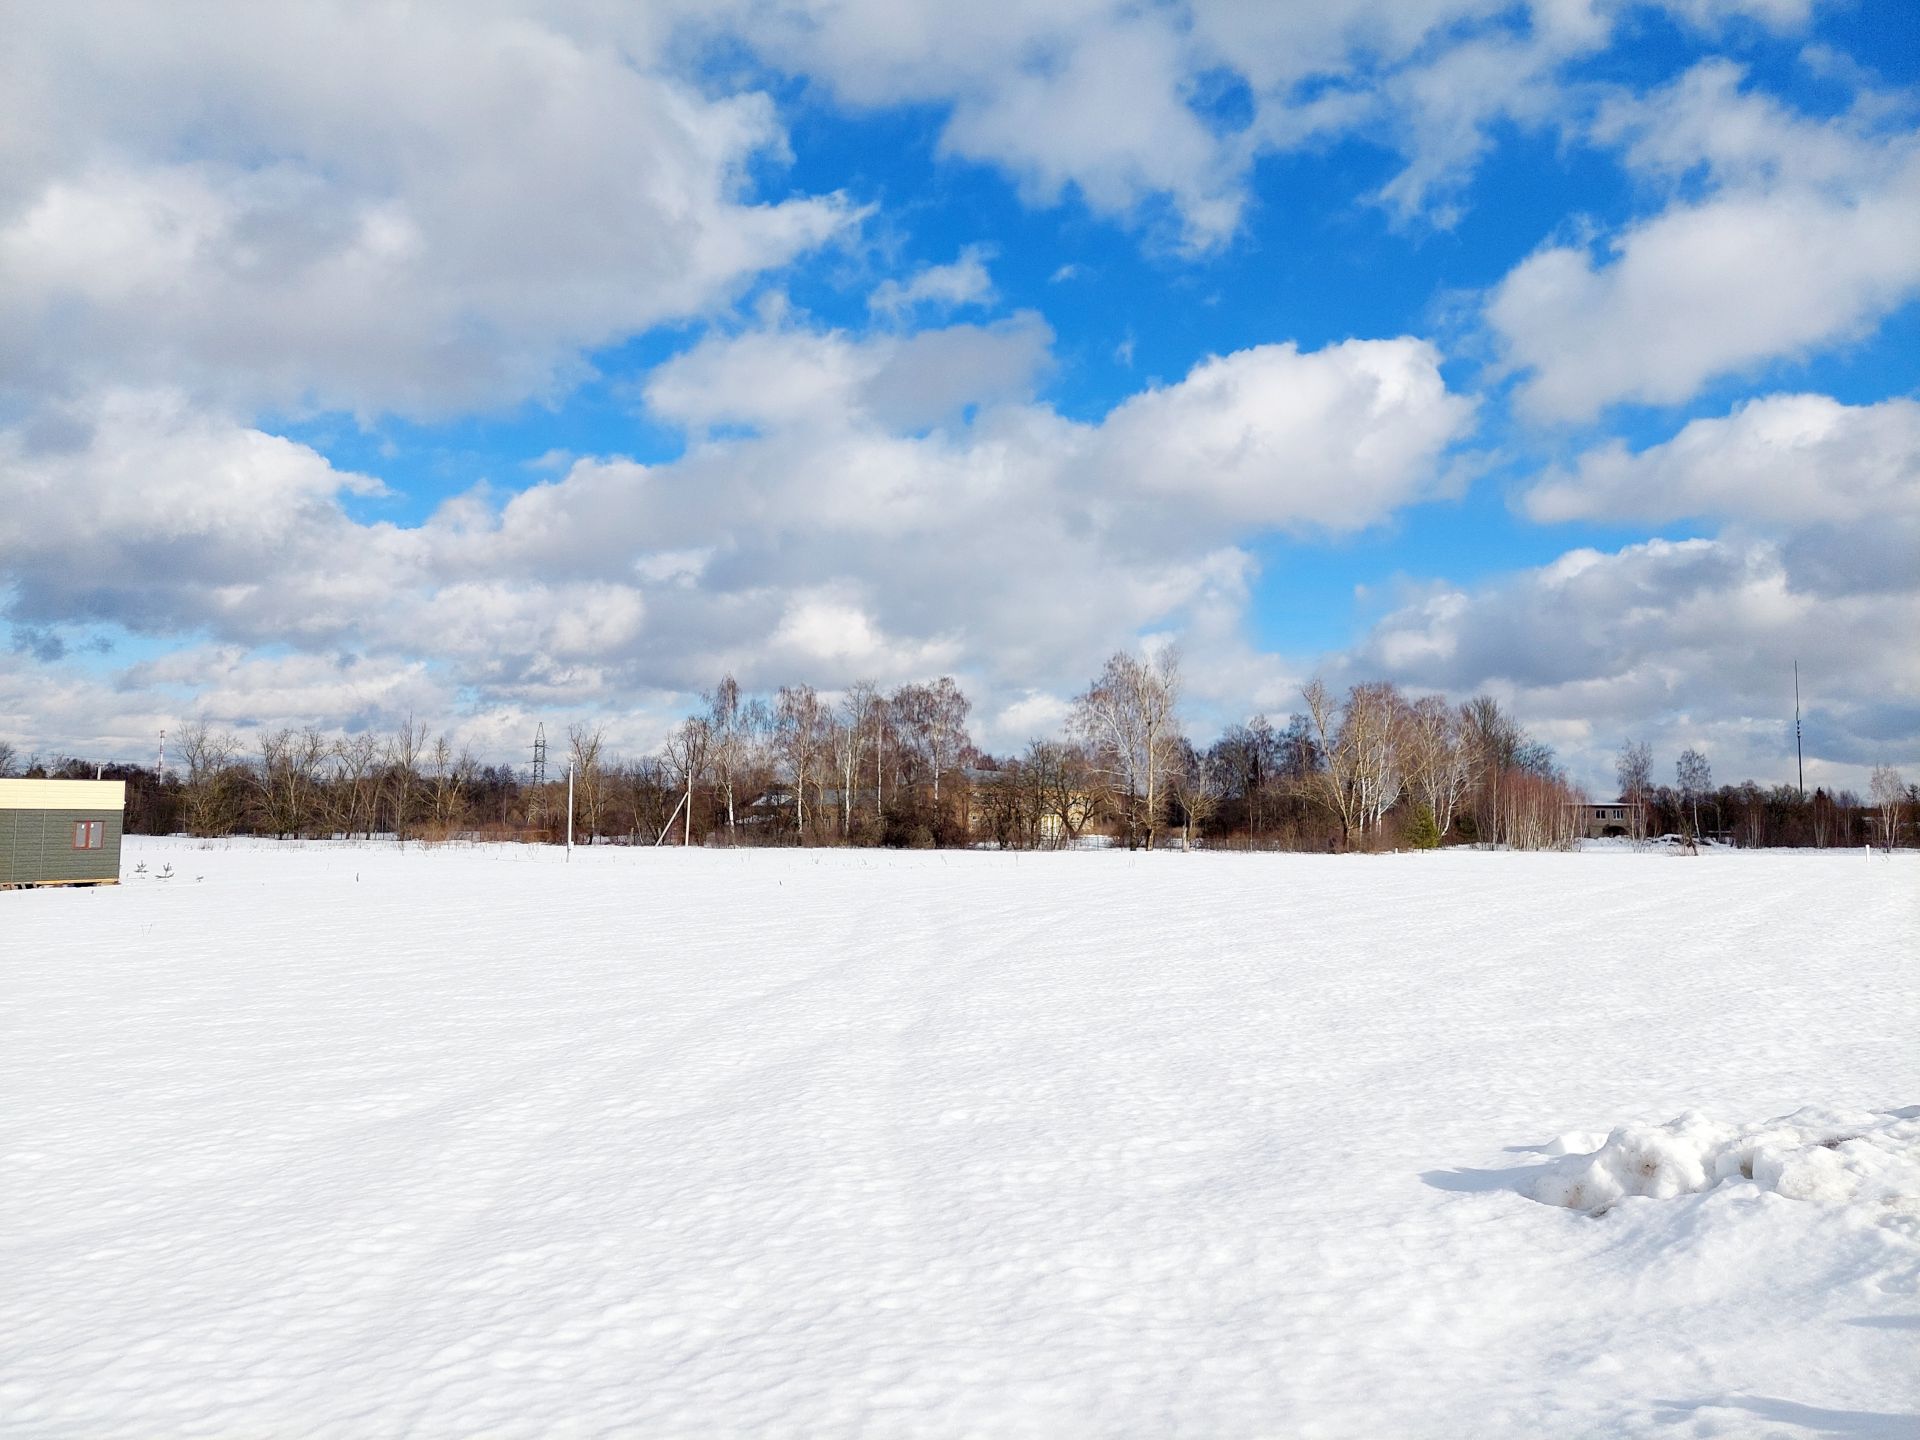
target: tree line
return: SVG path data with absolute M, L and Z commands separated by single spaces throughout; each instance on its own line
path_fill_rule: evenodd
M 1552 755 L 1489 695 L 1454 704 L 1439 696 L 1409 697 L 1389 682 L 1360 682 L 1338 695 L 1316 678 L 1301 691 L 1301 709 L 1276 721 L 1258 714 L 1199 749 L 1181 728 L 1178 652 L 1166 648 L 1147 657 L 1118 652 L 1075 699 L 1063 731 L 1001 756 L 973 744 L 970 700 L 951 677 L 885 690 L 864 682 L 833 695 L 802 684 L 755 696 L 724 676 L 653 753 L 623 759 L 609 753 L 602 724 L 575 723 L 545 780 L 474 756 L 411 719 L 389 734 L 328 734 L 315 727 L 262 730 L 247 743 L 200 720 L 176 736 L 167 768 L 30 760 L 27 774 L 127 780 L 129 832 L 558 841 L 568 833 L 568 771 L 572 778 L 572 830 L 583 843 L 1053 848 L 1101 839 L 1128 848 L 1188 847 L 1364 851 L 1481 842 L 1523 849 L 1568 848 L 1585 830 L 1584 799 Z M 1677 761 L 1674 785 L 1655 784 L 1651 747 L 1629 740 L 1616 766 L 1633 839 L 1669 833 L 1749 845 L 1858 845 L 1875 823 L 1897 844 L 1918 796 L 1891 771 L 1876 772 L 1872 808 L 1848 791 L 1801 796 L 1793 787 L 1713 786 L 1706 756 L 1690 749 Z M 0 775 L 16 767 L 12 748 L 0 743 Z
M 1852 790 L 1817 787 L 1810 796 L 1800 787 L 1782 784 L 1763 787 L 1752 781 L 1714 787 L 1709 757 L 1690 746 L 1675 760 L 1673 784 L 1656 782 L 1653 752 L 1645 742 L 1629 740 L 1619 750 L 1615 766 L 1620 798 L 1627 803 L 1626 832 L 1634 841 L 1669 834 L 1689 841 L 1707 837 L 1746 848 L 1782 847 L 1813 848 L 1848 847 L 1869 843 L 1890 849 L 1914 841 L 1912 817 L 1920 812 L 1920 785 L 1908 784 L 1894 767 L 1879 764 L 1871 773 L 1866 801 Z

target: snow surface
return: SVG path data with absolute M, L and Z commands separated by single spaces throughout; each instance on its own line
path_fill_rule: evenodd
M 1920 1433 L 1920 1023 L 1920 864 L 1906 854 L 1443 854 L 1379 857 L 655 852 L 251 845 L 129 840 L 122 888 L 0 894 L 0 1433 L 35 1436 L 701 1435 L 1022 1436 L 1903 1435 Z

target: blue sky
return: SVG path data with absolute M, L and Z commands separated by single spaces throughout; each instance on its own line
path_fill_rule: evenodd
M 1057 0 L 1006 18 L 920 2 L 336 7 L 303 0 L 278 8 L 190 3 L 108 23 L 84 4 L 27 19 L 0 72 L 11 109 L 0 156 L 0 733 L 23 752 L 140 756 L 169 724 L 383 726 L 414 713 L 490 757 L 515 757 L 537 721 L 605 720 L 618 747 L 643 750 L 723 671 L 756 688 L 958 676 L 974 697 L 976 738 L 1003 749 L 1047 731 L 1113 648 L 1179 642 L 1195 737 L 1259 710 L 1285 714 L 1310 676 L 1500 697 L 1597 790 L 1622 739 L 1706 748 L 1723 778 L 1786 778 L 1777 679 L 1798 656 L 1818 708 L 1813 774 L 1849 784 L 1879 761 L 1920 767 L 1919 569 L 1920 14 L 1909 4 L 1804 0 L 1331 0 L 1312 6 Z

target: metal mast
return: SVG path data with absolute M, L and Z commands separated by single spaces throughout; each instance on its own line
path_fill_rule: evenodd
M 1802 745 L 1801 716 L 1797 660 L 1793 662 L 1795 702 L 1795 732 L 1799 798 L 1804 801 L 1804 763 Z
M 546 811 L 545 785 L 547 778 L 547 742 L 542 721 L 537 727 L 533 743 L 530 782 L 527 792 L 528 809 L 527 816 L 529 825 L 537 831 L 543 827 Z

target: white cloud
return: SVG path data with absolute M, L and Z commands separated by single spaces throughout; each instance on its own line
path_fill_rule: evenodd
M 7 112 L 0 137 L 0 386 L 59 392 L 105 384 L 175 386 L 245 407 L 314 407 L 433 415 L 542 395 L 580 375 L 585 351 L 672 318 L 701 314 L 727 302 L 745 283 L 842 232 L 853 213 L 832 196 L 756 203 L 745 178 L 748 163 L 783 153 L 785 139 L 764 95 L 708 98 L 664 73 L 635 19 L 615 38 L 572 9 L 517 16 L 488 8 L 376 5 L 344 11 L 318 0 L 264 6 L 183 3 L 159 8 L 33 7 L 12 16 L 0 71 Z
M 1231 235 L 1243 204 L 1243 157 L 1220 143 L 1186 101 L 1186 90 L 1199 62 L 1176 9 L 1096 0 L 1064 0 L 1015 8 L 958 6 L 927 0 L 838 0 L 828 5 L 778 0 L 739 0 L 699 7 L 702 25 L 748 44 L 769 66 L 822 80 L 844 105 L 862 108 L 934 102 L 947 110 L 939 144 L 943 153 L 1002 167 L 1032 203 L 1052 203 L 1074 189 L 1096 213 L 1129 220 L 1152 202 L 1170 202 L 1184 243 L 1205 248 Z
M 708 340 L 656 373 L 648 404 L 692 431 L 684 458 L 650 468 L 621 459 L 585 460 L 504 500 L 477 489 L 415 526 L 357 519 L 347 502 L 378 503 L 377 482 L 335 471 L 313 450 L 151 395 L 110 394 L 57 435 L 0 432 L 0 530 L 10 561 L 5 619 L 38 630 L 114 625 L 157 636 L 205 635 L 213 645 L 125 676 L 127 686 L 167 685 L 180 714 L 192 713 L 195 666 L 214 701 L 227 705 L 226 656 L 279 646 L 332 665 L 345 655 L 376 673 L 424 662 L 430 681 L 481 714 L 592 707 L 636 714 L 661 693 L 693 691 L 731 667 L 749 687 L 965 675 L 987 717 L 1014 698 L 1072 683 L 1146 629 L 1186 629 L 1230 646 L 1246 608 L 1253 566 L 1241 539 L 1261 527 L 1355 529 L 1434 492 L 1442 454 L 1468 423 L 1472 408 L 1440 383 L 1437 354 L 1415 339 L 1349 343 L 1313 353 L 1268 346 L 1221 357 L 1091 423 L 1069 421 L 1025 394 L 1026 379 L 1045 356 L 1045 327 L 1019 317 L 999 325 L 866 338 L 787 329 Z M 334 677 L 306 720 L 337 725 L 380 704 L 378 687 Z
M 1703 199 L 1682 199 L 1609 240 L 1603 254 L 1561 243 L 1542 248 L 1510 273 L 1488 299 L 1487 316 L 1513 368 L 1525 373 L 1518 397 L 1525 412 L 1544 420 L 1583 420 L 1622 399 L 1665 405 L 1687 400 L 1711 379 L 1859 335 L 1920 290 L 1920 146 L 1909 131 L 1882 136 L 1853 118 L 1821 122 L 1792 114 L 1770 100 L 1738 90 L 1738 71 L 1710 62 L 1646 100 L 1619 100 L 1601 116 L 1598 137 L 1625 144 L 1627 159 L 1650 178 L 1676 183 L 1703 169 L 1712 187 Z
M 1503 698 L 1532 727 L 1557 737 L 1578 778 L 1610 794 L 1612 756 L 1626 737 L 1649 739 L 1667 765 L 1687 743 L 1706 746 L 1722 779 L 1778 783 L 1793 778 L 1791 662 L 1799 658 L 1808 695 L 1809 783 L 1854 783 L 1880 759 L 1909 765 L 1920 758 L 1920 659 L 1909 639 L 1920 625 L 1920 581 L 1911 575 L 1897 593 L 1827 594 L 1804 584 L 1778 542 L 1729 535 L 1714 539 L 1642 542 L 1611 553 L 1577 549 L 1548 565 L 1469 588 L 1440 583 L 1411 593 L 1344 662 L 1351 673 L 1464 695 L 1484 690 Z
M 1712 517 L 1774 525 L 1886 523 L 1920 518 L 1920 403 L 1903 397 L 1865 406 L 1848 406 L 1820 394 L 1786 394 L 1743 402 L 1727 417 L 1693 420 L 1670 440 L 1634 454 L 1617 439 L 1580 457 L 1570 473 L 1551 474 L 1526 493 L 1526 513 L 1542 523 L 1586 519 L 1664 522 L 1687 517 Z
M 711 337 L 652 372 L 643 390 L 649 409 L 662 418 L 696 431 L 732 425 L 760 427 L 837 427 L 852 419 L 910 432 L 949 419 L 962 407 L 1025 398 L 1048 365 L 1052 331 L 1038 315 L 1024 312 L 989 326 L 958 325 L 906 335 L 856 338 L 848 334 L 790 328 Z
M 875 313 L 897 320 L 921 308 L 944 314 L 960 308 L 991 305 L 996 297 L 986 262 L 991 253 L 987 246 L 966 246 L 952 264 L 921 268 L 905 281 L 885 279 L 869 297 L 869 309 Z
M 1179 384 L 1132 397 L 1103 426 L 1104 467 L 1147 493 L 1165 494 L 1254 526 L 1338 531 L 1363 528 L 1403 505 L 1440 492 L 1442 479 L 1432 459 L 1468 427 L 1474 403 L 1448 392 L 1439 373 L 1439 353 L 1428 343 L 1405 338 L 1387 341 L 1348 341 L 1304 356 L 1291 345 L 1262 346 L 1204 362 Z
M 1636 7 L 1611 0 L 1330 0 L 1317 4 L 1251 4 L 1220 0 L 1141 6 L 1122 0 L 1066 0 L 999 8 L 956 6 L 936 0 L 732 0 L 697 7 L 698 26 L 747 45 L 770 67 L 822 81 L 843 105 L 859 108 L 929 104 L 943 107 L 942 152 L 1002 168 L 1033 204 L 1052 204 L 1073 192 L 1097 214 L 1148 226 L 1170 211 L 1172 238 L 1187 249 L 1206 250 L 1231 240 L 1248 205 L 1248 176 L 1257 158 L 1355 134 L 1389 143 L 1407 158 L 1406 169 L 1376 196 L 1400 218 L 1451 219 L 1462 183 L 1485 150 L 1494 124 L 1571 126 L 1584 108 L 1568 67 L 1615 44 L 1621 17 Z M 1806 23 L 1811 0 L 1673 0 L 1663 9 L 1709 36 L 1735 17 L 1748 17 L 1786 33 Z M 1229 122 L 1211 113 L 1206 99 L 1223 77 L 1244 92 L 1247 115 Z

